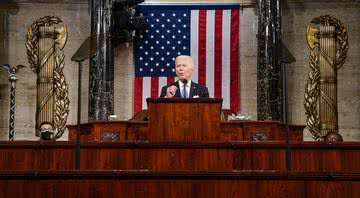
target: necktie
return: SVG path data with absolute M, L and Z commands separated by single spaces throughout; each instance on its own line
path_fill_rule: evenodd
M 188 96 L 186 89 L 186 84 L 184 84 L 182 96 L 184 97 L 182 98 L 187 98 Z

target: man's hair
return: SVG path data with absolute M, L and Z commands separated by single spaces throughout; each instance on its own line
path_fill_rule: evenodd
M 192 57 L 189 55 L 180 55 L 176 57 L 175 62 L 176 63 L 179 57 L 180 58 L 185 58 L 189 60 L 190 61 L 190 65 L 194 68 L 194 65 Z

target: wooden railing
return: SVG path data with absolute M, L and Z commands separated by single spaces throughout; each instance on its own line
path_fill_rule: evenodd
M 166 171 L 130 170 L 126 171 L 122 170 L 94 170 L 91 171 L 0 171 L 0 197 L 35 198 L 61 198 L 94 197 L 99 198 L 136 197 L 156 198 L 160 197 L 173 198 L 210 198 L 217 198 L 258 197 L 275 198 L 284 197 L 307 198 L 311 197 L 322 198 L 340 197 L 353 198 L 359 197 L 360 193 L 360 173 L 326 172 L 302 172 L 258 171 L 202 172 L 178 171 Z
M 166 170 L 219 171 L 246 170 L 286 170 L 286 144 L 283 142 L 157 142 L 104 142 L 90 141 L 92 142 L 81 142 L 80 158 L 81 170 L 116 169 L 144 169 L 157 171 Z M 75 169 L 75 150 L 76 144 L 73 142 L 31 142 L 27 141 L 21 142 L 0 142 L 0 170 L 71 170 Z M 291 170 L 296 171 L 356 171 L 360 172 L 360 143 L 352 142 L 347 142 L 332 144 L 321 143 L 317 142 L 294 142 L 290 144 Z

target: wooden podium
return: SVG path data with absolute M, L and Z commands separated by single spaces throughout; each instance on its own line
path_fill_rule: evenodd
M 217 142 L 240 141 L 286 141 L 285 125 L 276 121 L 259 121 L 255 120 L 233 121 L 220 121 L 221 113 L 222 99 L 206 98 L 199 98 L 187 99 L 175 98 L 171 99 L 165 98 L 148 98 L 147 100 L 149 109 L 141 112 L 141 118 L 133 119 L 126 121 L 97 121 L 81 124 L 81 141 L 139 141 L 162 142 L 166 141 L 187 142 Z M 289 141 L 302 141 L 304 125 L 289 125 L 290 133 Z M 77 125 L 68 125 L 70 141 L 76 141 Z
M 222 99 L 196 98 L 191 99 L 175 98 L 147 98 L 148 108 L 149 130 L 149 140 L 152 141 L 218 141 L 220 136 L 220 127 L 221 109 Z

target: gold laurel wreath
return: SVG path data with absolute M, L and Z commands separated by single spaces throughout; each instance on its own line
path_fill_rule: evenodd
M 308 75 L 308 79 L 306 83 L 305 94 L 305 99 L 304 104 L 305 108 L 306 122 L 309 130 L 315 140 L 317 140 L 321 137 L 320 132 L 320 124 L 319 117 L 317 109 L 318 107 L 319 87 L 320 71 L 318 65 L 317 66 L 318 61 L 318 57 L 312 50 L 310 53 L 309 59 L 310 58 L 309 66 L 311 70 Z
M 342 22 L 335 18 L 330 16 L 331 15 L 326 15 L 318 17 L 317 17 L 312 20 L 311 23 L 316 24 L 318 24 L 330 26 L 335 26 L 336 36 L 336 40 L 339 47 L 337 48 L 336 55 L 336 62 L 335 66 L 336 69 L 340 69 L 343 65 L 345 63 L 345 59 L 346 59 L 349 46 L 348 39 L 348 34 L 347 29 L 343 24 Z
M 314 49 L 312 49 L 309 56 L 310 60 L 309 62 L 309 66 L 311 70 L 309 73 L 307 82 L 306 82 L 304 107 L 305 107 L 306 122 L 310 132 L 315 140 L 319 140 L 322 136 L 320 132 L 320 122 L 318 112 L 318 100 L 320 92 L 319 85 L 320 77 L 319 60 L 318 56 L 314 51 Z M 336 41 L 338 46 L 336 50 L 336 59 L 334 67 L 335 71 L 336 70 L 340 69 L 343 65 L 347 56 L 348 49 L 349 45 L 348 40 L 348 35 L 346 27 L 339 20 L 328 15 L 317 17 L 310 22 L 314 24 L 328 25 L 335 26 L 336 36 Z
M 57 139 L 62 136 L 66 128 L 66 123 L 69 112 L 69 107 L 68 88 L 63 71 L 64 65 L 64 60 L 65 56 L 62 50 L 66 43 L 67 37 L 66 27 L 61 19 L 55 16 L 46 16 L 42 17 L 33 23 L 28 30 L 26 37 L 26 44 L 28 59 L 31 69 L 36 73 L 40 72 L 39 62 L 39 58 L 37 53 L 38 49 L 38 44 L 39 26 L 47 26 L 63 24 L 63 28 L 61 28 L 57 31 L 58 35 L 58 39 L 55 40 L 56 65 L 54 71 L 55 112 L 54 122 L 54 126 L 56 129 L 55 136 L 54 134 L 53 139 Z

